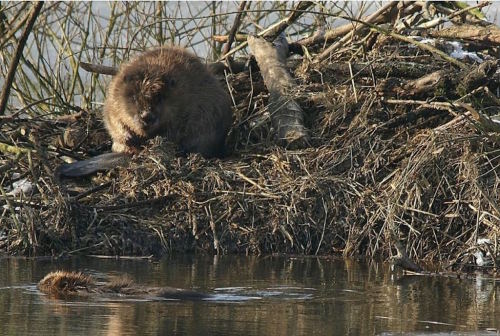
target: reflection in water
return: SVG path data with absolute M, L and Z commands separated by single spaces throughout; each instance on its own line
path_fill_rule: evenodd
M 304 334 L 353 335 L 396 334 L 400 332 L 461 332 L 480 331 L 486 335 L 488 328 L 500 329 L 499 282 L 485 279 L 464 280 L 422 276 L 396 276 L 384 265 L 316 258 L 179 256 L 166 259 L 159 262 L 76 259 L 61 262 L 31 261 L 16 259 L 0 259 L 0 334 L 93 335 L 177 334 L 194 335 L 214 334 L 221 335 L 295 335 Z M 210 293 L 211 299 L 197 302 L 168 300 L 164 301 L 118 296 L 108 297 L 76 298 L 66 301 L 50 299 L 37 291 L 35 284 L 47 273 L 56 269 L 81 270 L 96 276 L 129 274 L 136 283 L 151 286 L 170 286 Z

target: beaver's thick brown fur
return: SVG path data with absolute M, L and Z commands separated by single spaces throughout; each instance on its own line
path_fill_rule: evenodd
M 223 155 L 225 139 L 232 122 L 231 101 L 227 93 L 197 57 L 180 47 L 166 46 L 148 51 L 122 66 L 111 82 L 106 98 L 104 110 L 104 123 L 113 141 L 112 151 L 134 153 L 144 140 L 161 134 L 179 146 L 183 152 L 197 152 L 207 157 Z
M 199 300 L 210 297 L 208 295 L 193 291 L 168 287 L 147 287 L 134 284 L 132 280 L 125 278 L 121 278 L 113 279 L 113 281 L 101 283 L 94 280 L 92 276 L 84 274 L 80 272 L 56 271 L 47 274 L 38 284 L 38 289 L 43 293 L 56 298 L 62 298 L 74 296 L 89 296 L 97 294 L 114 294 L 155 297 L 159 297 L 168 299 L 189 300 Z

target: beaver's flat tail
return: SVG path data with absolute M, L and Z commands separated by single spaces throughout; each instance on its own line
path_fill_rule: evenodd
M 109 170 L 118 166 L 126 166 L 130 160 L 130 155 L 126 153 L 117 153 L 113 152 L 99 155 L 85 160 L 72 163 L 64 164 L 58 167 L 55 172 L 56 177 L 79 177 L 89 175 L 99 171 L 104 171 Z

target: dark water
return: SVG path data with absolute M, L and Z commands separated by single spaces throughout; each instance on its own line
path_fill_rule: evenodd
M 386 265 L 312 258 L 256 257 L 205 257 L 182 256 L 168 258 L 158 262 L 97 259 L 93 258 L 77 259 L 61 262 L 23 260 L 19 259 L 0 259 L 0 335 L 251 335 L 396 335 L 409 332 L 420 335 L 442 334 L 465 335 L 488 334 L 497 335 L 496 329 L 500 329 L 500 282 L 486 279 L 463 280 L 422 276 L 398 277 L 392 274 Z M 127 273 L 138 283 L 154 286 L 170 286 L 193 289 L 212 294 L 212 299 L 200 302 L 139 300 L 122 297 L 99 297 L 66 301 L 51 299 L 36 291 L 36 283 L 48 272 L 56 269 L 81 270 L 98 276 Z

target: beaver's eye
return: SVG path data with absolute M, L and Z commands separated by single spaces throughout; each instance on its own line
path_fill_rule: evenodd
M 163 83 L 168 87 L 171 87 L 175 86 L 176 82 L 170 75 L 163 75 L 162 78 Z
M 152 97 L 152 103 L 155 105 L 159 104 L 159 102 L 160 104 L 163 98 L 161 95 L 156 95 Z

